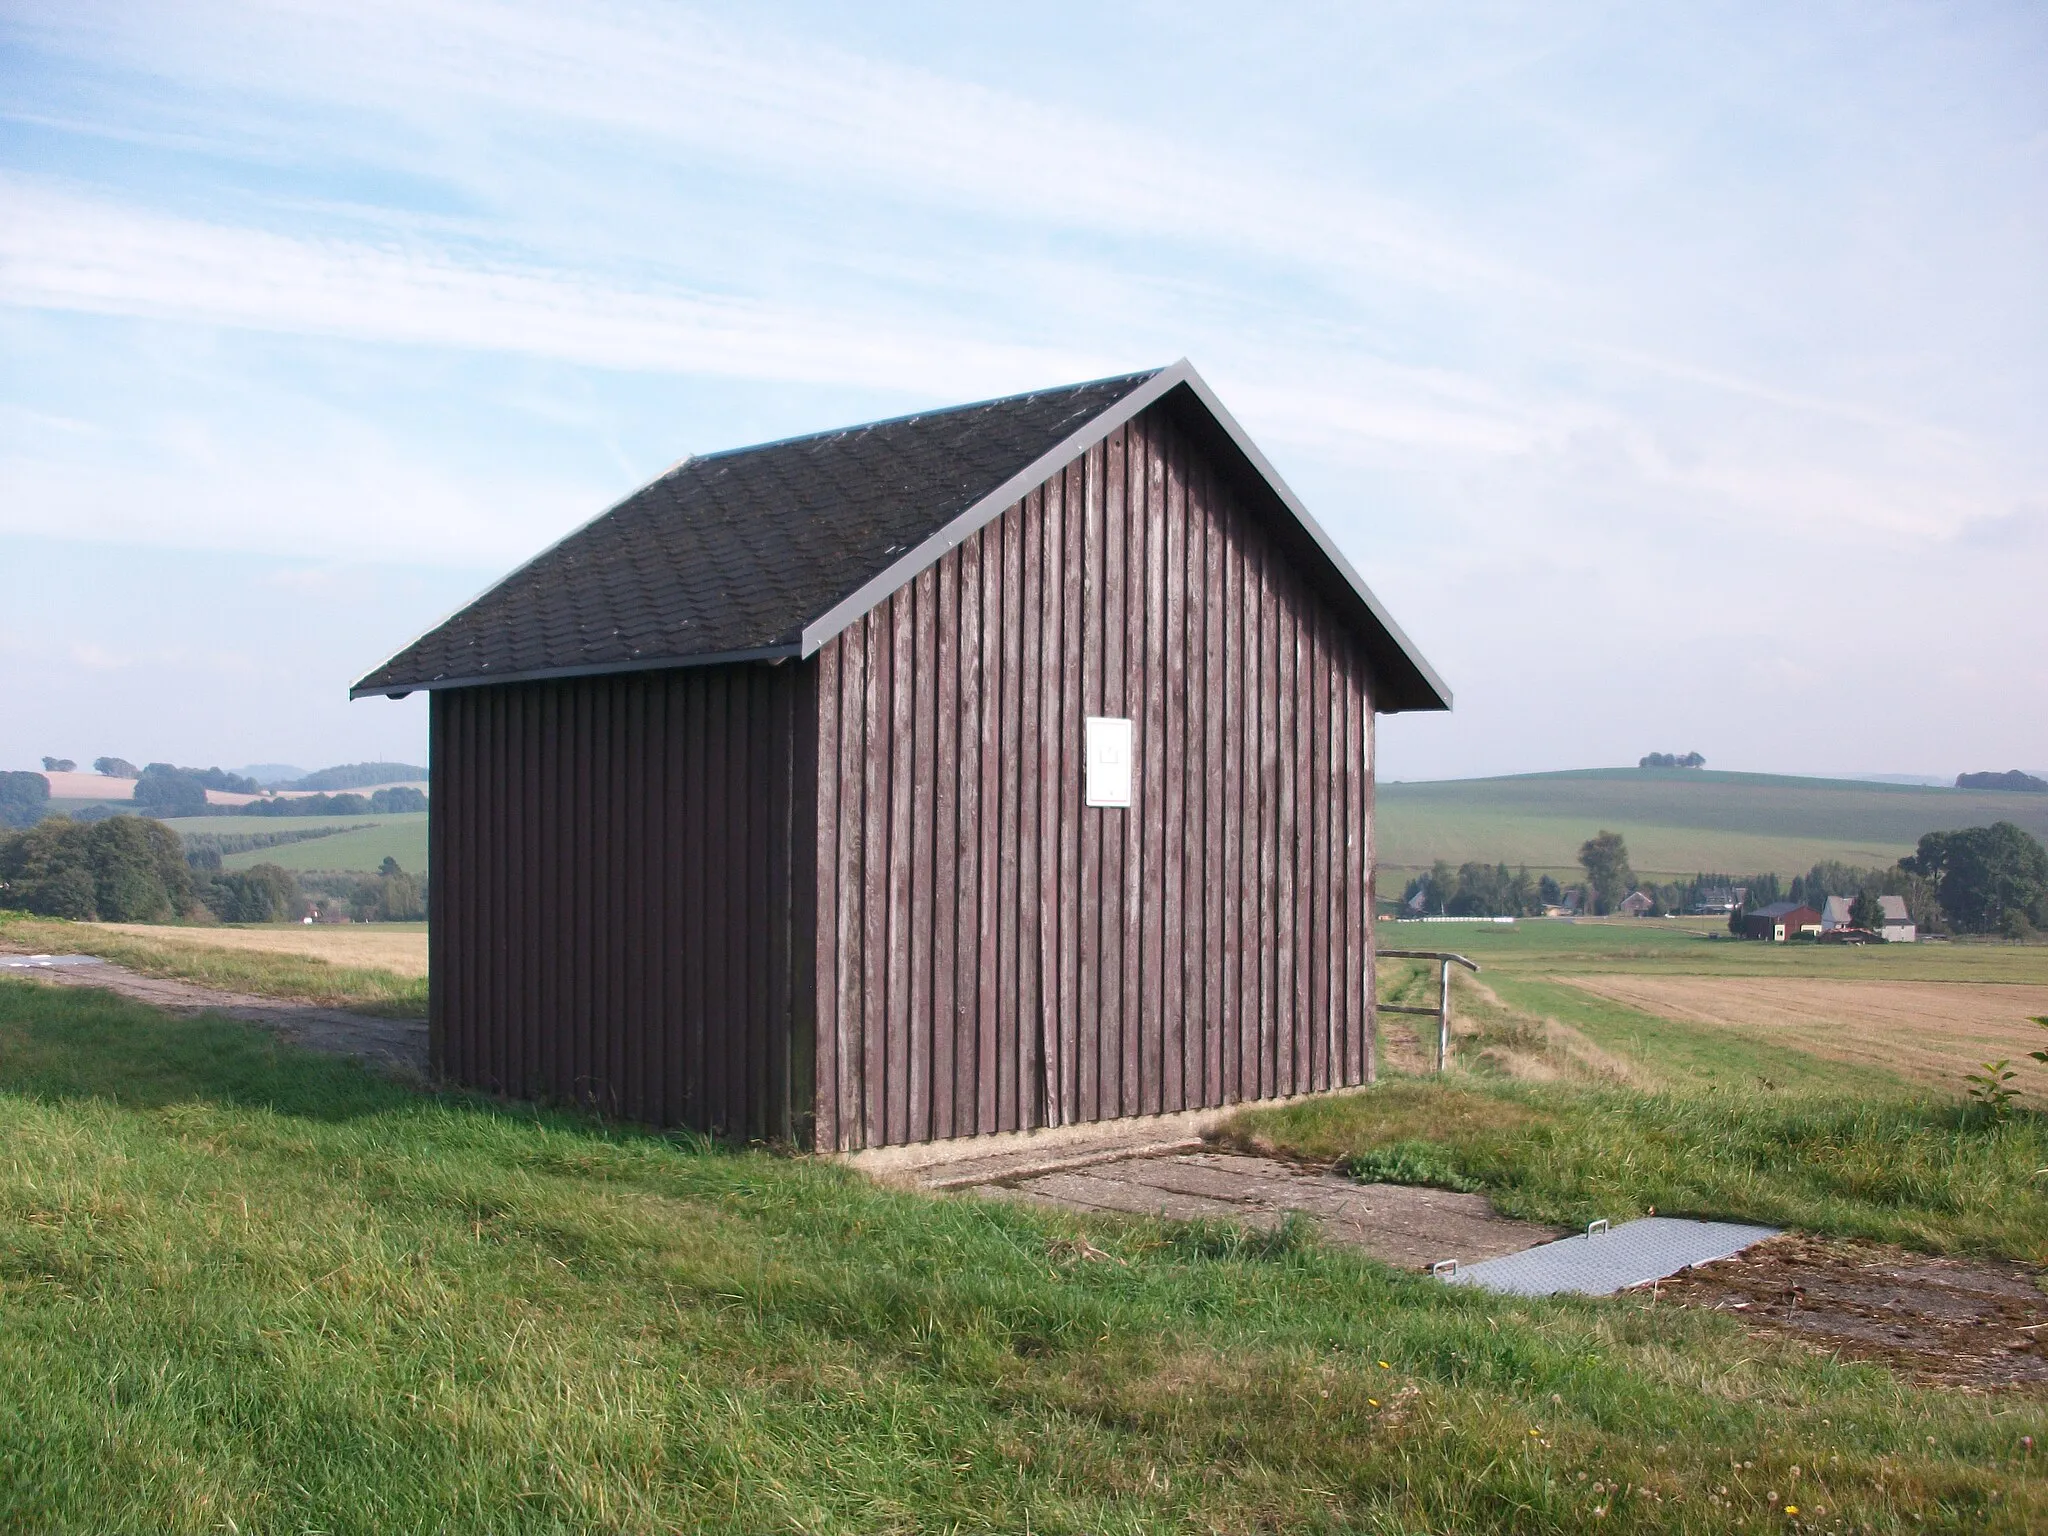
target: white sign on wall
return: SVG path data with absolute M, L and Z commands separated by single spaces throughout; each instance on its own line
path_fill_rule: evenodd
M 1127 718 L 1090 717 L 1085 720 L 1085 805 L 1092 807 L 1129 808 L 1132 802 L 1133 721 Z

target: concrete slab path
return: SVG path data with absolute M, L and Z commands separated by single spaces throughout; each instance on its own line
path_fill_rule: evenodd
M 1314 1222 L 1326 1242 L 1358 1250 L 1398 1268 L 1425 1269 L 1448 1258 L 1467 1264 L 1518 1252 L 1560 1236 L 1559 1229 L 1501 1217 L 1483 1196 L 1407 1186 L 1363 1184 L 1333 1173 L 1301 1169 L 1273 1159 L 1207 1149 L 1197 1140 L 1164 1144 L 1075 1144 L 1047 1158 L 1023 1149 L 932 1165 L 910 1172 L 916 1185 L 1073 1209 L 1190 1220 L 1235 1221 L 1255 1230 L 1274 1230 L 1292 1213 Z

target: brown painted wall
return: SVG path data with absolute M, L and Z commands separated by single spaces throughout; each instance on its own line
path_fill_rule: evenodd
M 584 1103 L 635 1121 L 685 1125 L 745 1139 L 806 1134 L 810 1081 L 810 860 L 791 860 L 795 827 L 811 842 L 811 700 L 806 667 L 787 664 L 701 668 L 437 691 L 432 706 L 431 1034 L 434 1064 L 455 1080 L 513 1096 Z
M 1029 496 L 822 649 L 808 666 L 817 688 L 816 1120 L 818 1145 L 844 1149 L 1211 1105 L 1363 1082 L 1372 1074 L 1370 866 L 1372 711 L 1366 667 L 1355 643 L 1279 550 L 1275 527 L 1163 410 L 1154 408 Z M 1130 810 L 1083 808 L 1082 719 L 1096 714 L 1134 717 L 1140 756 Z

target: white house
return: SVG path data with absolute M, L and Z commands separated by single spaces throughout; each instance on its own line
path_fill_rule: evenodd
M 1881 933 L 1888 942 L 1914 942 L 1916 938 L 1916 926 L 1912 920 L 1902 896 L 1883 895 L 1878 898 L 1881 914 Z

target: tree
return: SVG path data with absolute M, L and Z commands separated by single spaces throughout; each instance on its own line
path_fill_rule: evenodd
M 46 812 L 49 795 L 48 781 L 42 774 L 27 772 L 0 772 L 0 827 L 30 827 L 40 821 Z
M 140 772 L 135 766 L 124 759 L 109 756 L 95 759 L 93 766 L 95 771 L 105 776 L 121 778 L 137 778 Z
M 148 807 L 150 814 L 162 817 L 187 817 L 204 815 L 208 804 L 206 788 L 192 773 L 167 763 L 153 763 L 146 766 L 139 775 L 133 797 L 137 805 Z
M 180 915 L 192 907 L 194 896 L 189 870 L 177 834 L 156 821 L 125 815 L 90 825 L 85 832 L 94 880 L 94 903 L 102 922 L 158 922 Z
M 1562 889 L 1554 877 L 1545 873 L 1539 880 L 1537 890 L 1538 901 L 1544 906 L 1555 905 L 1562 901 Z
M 1934 881 L 1941 908 L 1956 930 L 1967 933 L 1994 933 L 2008 930 L 2010 913 L 2032 928 L 2048 926 L 2048 849 L 2014 823 L 2002 821 L 1990 826 L 1924 834 L 1914 855 L 1900 861 L 1900 869 Z
M 1883 927 L 1882 912 L 1876 894 L 1866 889 L 1856 896 L 1850 906 L 1849 918 L 1851 926 L 1868 931 L 1877 931 Z
M 253 923 L 288 921 L 298 916 L 302 901 L 296 877 L 276 864 L 264 863 L 245 871 L 214 875 L 200 891 L 201 898 L 212 912 L 224 922 Z
M 76 765 L 74 760 L 45 756 L 41 759 L 45 773 L 67 773 L 75 771 Z
M 1579 861 L 1586 870 L 1598 913 L 1604 914 L 1617 906 L 1635 882 L 1624 840 L 1619 834 L 1603 829 L 1596 837 L 1584 843 L 1579 853 Z

